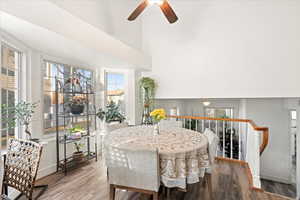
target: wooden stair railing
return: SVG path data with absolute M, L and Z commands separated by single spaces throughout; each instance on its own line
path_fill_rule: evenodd
M 167 118 L 184 119 L 204 120 L 219 121 L 223 121 L 238 122 L 242 122 L 250 124 L 254 130 L 263 132 L 262 133 L 262 142 L 260 146 L 260 156 L 264 152 L 269 142 L 269 128 L 267 127 L 260 127 L 255 124 L 253 120 L 245 119 L 239 119 L 221 118 L 214 118 L 204 117 L 186 116 L 174 116 L 170 115 L 172 116 L 167 116 Z

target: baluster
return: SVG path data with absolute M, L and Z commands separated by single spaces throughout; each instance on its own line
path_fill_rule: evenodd
M 195 125 L 195 131 L 198 131 L 198 120 L 196 120 Z
M 209 120 L 209 129 L 211 129 L 211 120 Z
M 230 156 L 231 160 L 233 157 L 233 137 L 232 139 L 233 135 L 232 132 L 233 134 L 233 123 L 231 120 L 231 124 L 230 139 L 230 150 L 231 148 Z
M 239 160 L 241 160 L 241 132 L 240 134 L 241 128 L 241 123 L 239 122 L 238 134 L 239 140 L 239 150 L 238 157 L 239 155 Z
M 223 121 L 223 157 L 225 157 L 225 121 Z
M 215 122 L 216 124 L 215 129 L 215 133 L 219 138 L 218 129 L 218 120 L 216 120 Z M 219 143 L 217 147 L 218 151 L 216 152 L 216 156 L 217 156 L 220 149 L 219 145 Z
M 185 118 L 183 118 L 183 128 L 186 128 L 185 123 L 186 125 L 185 121 L 186 122 Z
M 190 119 L 190 130 L 192 130 L 192 119 Z
M 202 133 L 204 133 L 204 128 L 205 130 L 204 124 L 204 120 L 202 120 Z

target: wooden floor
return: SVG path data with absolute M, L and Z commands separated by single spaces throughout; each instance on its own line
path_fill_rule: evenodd
M 45 183 L 49 184 L 49 188 L 43 196 L 38 199 L 45 200 L 109 200 L 109 189 L 106 177 L 106 172 L 102 165 L 101 161 L 93 162 L 71 172 L 66 177 L 62 174 L 55 174 L 38 181 L 41 185 Z M 276 200 L 289 199 L 274 194 L 250 190 L 249 181 L 245 172 L 245 167 L 238 164 L 222 161 L 218 161 L 215 166 L 213 177 L 213 191 L 215 200 L 246 200 L 250 199 L 257 200 Z M 174 189 L 171 192 L 171 200 L 208 200 L 207 189 L 200 183 L 188 186 L 188 192 L 181 192 Z M 146 200 L 151 199 L 149 196 L 123 191 L 118 191 L 116 197 L 117 200 Z M 165 198 L 161 195 L 160 200 Z
M 261 181 L 262 187 L 264 190 L 269 192 L 278 194 L 289 197 L 294 198 L 296 198 L 296 186 L 291 184 L 286 184 L 262 179 Z

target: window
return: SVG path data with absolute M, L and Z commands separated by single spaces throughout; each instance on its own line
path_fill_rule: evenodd
M 7 45 L 3 43 L 1 46 L 1 82 L 0 86 L 1 92 L 0 97 L 0 104 L 5 104 L 9 106 L 14 106 L 16 101 L 18 101 L 20 96 L 20 89 L 19 84 L 20 80 L 18 76 L 21 69 L 21 63 L 22 53 Z M 18 128 L 9 128 L 7 123 L 4 119 L 14 117 L 8 112 L 1 112 L 1 119 L 2 119 L 0 128 L 1 132 L 1 144 L 0 142 L 1 149 L 6 149 L 7 142 L 9 138 L 13 138 L 17 136 L 18 132 Z
M 63 85 L 72 74 L 76 73 L 80 73 L 82 78 L 84 77 L 88 79 L 92 84 L 93 76 L 93 71 L 80 68 L 76 68 L 69 65 L 62 64 L 49 61 L 45 61 L 44 68 L 44 78 L 43 82 L 44 94 L 44 107 L 43 105 L 44 113 L 44 133 L 52 133 L 56 131 L 56 99 L 55 76 Z M 63 112 L 63 99 L 65 98 L 59 95 L 57 105 L 58 103 L 58 108 L 59 112 Z M 58 125 L 64 125 L 63 121 L 59 121 Z M 85 81 L 80 81 L 81 84 L 85 84 Z
M 125 78 L 124 74 L 112 72 L 107 72 L 106 75 L 106 81 L 107 83 L 106 88 L 107 92 L 106 99 L 107 104 L 109 104 L 112 102 L 113 102 L 118 105 L 119 105 L 120 111 L 123 114 L 125 114 Z
M 213 108 L 207 107 L 209 108 L 205 108 L 205 115 L 206 117 L 215 118 L 233 118 L 233 109 L 231 108 Z

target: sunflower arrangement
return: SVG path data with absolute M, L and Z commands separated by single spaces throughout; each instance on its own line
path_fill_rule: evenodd
M 159 122 L 164 119 L 166 119 L 166 113 L 164 109 L 157 109 L 153 110 L 150 114 L 150 115 L 155 122 Z

